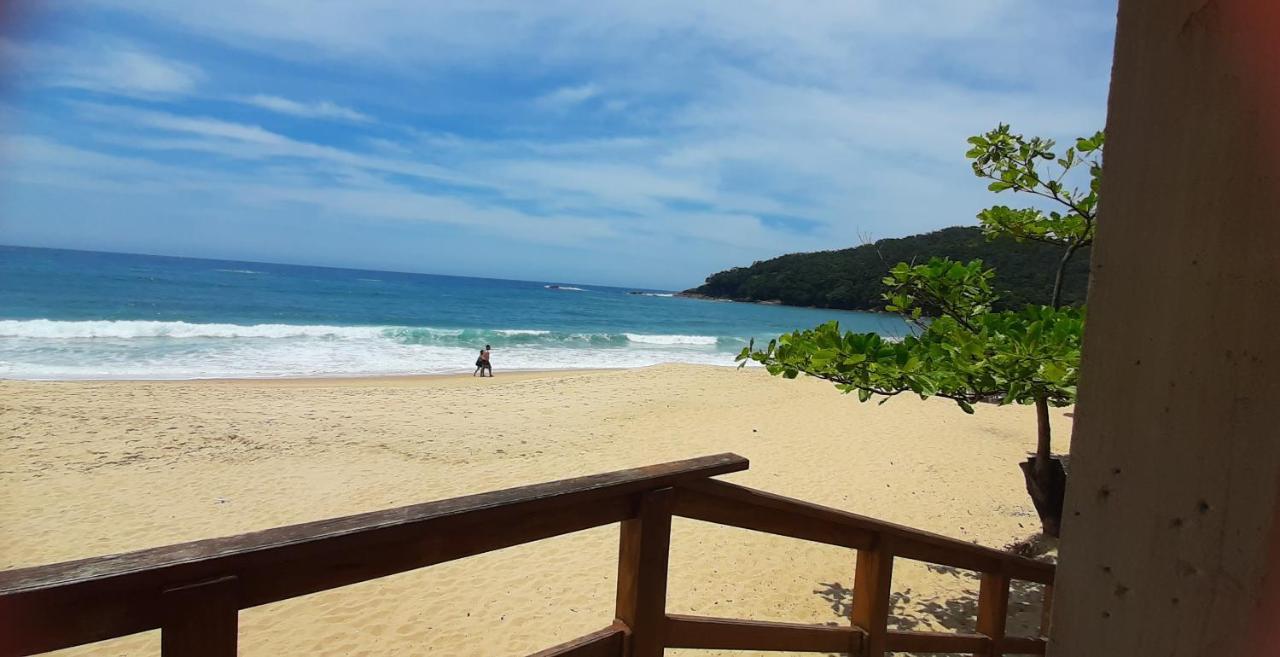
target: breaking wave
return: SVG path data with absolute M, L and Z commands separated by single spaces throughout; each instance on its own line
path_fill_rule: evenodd
M 622 332 L 570 332 L 520 328 L 502 329 L 447 328 L 440 327 L 198 323 L 173 321 L 115 320 L 69 321 L 40 319 L 32 320 L 0 320 L 0 378 L 178 378 L 331 375 L 452 372 L 467 369 L 479 347 L 493 345 L 496 365 L 507 369 L 544 369 L 634 367 L 673 362 L 729 365 L 747 340 L 729 336 L 646 334 Z

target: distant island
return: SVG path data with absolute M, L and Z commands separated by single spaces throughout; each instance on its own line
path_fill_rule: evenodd
M 883 306 L 881 281 L 889 267 L 901 261 L 924 261 L 936 255 L 963 261 L 979 259 L 997 271 L 993 286 L 1001 293 L 998 309 L 1022 307 L 1026 303 L 1047 304 L 1050 299 L 1053 273 L 1062 254 L 1060 248 L 1040 243 L 1015 241 L 1009 238 L 986 239 L 978 227 L 951 227 L 928 233 L 900 238 L 883 239 L 874 243 L 840 250 L 789 254 L 712 274 L 701 286 L 682 292 L 681 296 L 852 310 L 881 310 Z M 1063 299 L 1068 304 L 1083 304 L 1087 287 L 1090 250 L 1086 247 L 1078 253 L 1065 272 Z

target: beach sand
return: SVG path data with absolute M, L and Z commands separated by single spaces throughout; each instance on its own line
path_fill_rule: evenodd
M 1034 409 L 983 405 L 970 417 L 949 401 L 894 398 L 884 405 L 862 404 L 818 380 L 780 380 L 757 370 L 670 365 L 635 370 L 506 374 L 490 379 L 447 377 L 265 381 L 133 382 L 0 382 L 0 567 L 11 568 L 145 548 L 708 454 L 732 451 L 751 459 L 751 470 L 724 477 L 731 481 L 999 548 L 1036 532 L 1038 524 L 1016 464 L 1034 444 Z M 608 526 L 241 612 L 242 655 L 522 655 L 600 628 L 612 621 L 618 527 Z M 668 610 L 677 613 L 816 623 L 845 623 L 854 563 L 853 551 L 676 518 L 674 522 Z M 913 630 L 973 631 L 977 583 L 973 574 L 898 560 L 894 574 L 896 625 Z M 57 654 L 158 655 L 158 633 L 152 632 Z M 1014 586 L 1010 632 L 1031 634 L 1040 617 L 1035 587 Z M 1066 451 L 1071 419 L 1055 409 L 1053 419 L 1058 451 Z M 713 655 L 717 652 L 671 650 L 670 655 Z

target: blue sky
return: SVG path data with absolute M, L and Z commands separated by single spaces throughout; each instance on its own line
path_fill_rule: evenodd
M 968 170 L 964 139 L 1004 120 L 1019 130 L 1065 140 L 1103 127 L 1114 25 L 1114 2 L 1013 0 L 636 2 L 363 0 L 351 1 L 16 0 L 0 37 L 0 243 L 665 288 L 689 288 L 714 271 L 787 252 L 830 248 L 972 222 L 976 211 L 997 201 Z

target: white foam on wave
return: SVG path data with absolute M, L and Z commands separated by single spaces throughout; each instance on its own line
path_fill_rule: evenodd
M 166 379 L 378 375 L 469 371 L 476 355 L 464 329 L 263 324 L 247 325 L 149 321 L 69 321 L 43 320 L 0 320 L 0 378 L 45 379 Z M 535 336 L 530 340 L 502 346 L 495 340 L 494 363 L 497 370 L 536 369 L 628 368 L 670 363 L 733 365 L 733 354 L 719 349 L 715 336 L 626 334 L 626 341 L 588 339 L 619 334 L 561 334 L 535 329 L 501 329 L 477 332 L 477 341 L 487 333 L 502 336 Z M 419 333 L 461 337 L 453 342 L 411 339 Z
M 258 271 L 243 269 L 215 269 L 215 271 L 225 273 L 247 274 L 249 275 L 260 274 L 264 273 Z
M 119 320 L 102 320 L 74 321 L 38 319 L 34 320 L 0 320 L 0 337 L 46 339 L 80 339 L 103 338 L 129 339 L 140 338 L 289 338 L 293 337 L 348 338 L 377 338 L 387 327 L 368 327 L 272 324 L 242 325 L 214 323 L 191 323 L 179 321 Z
M 690 335 L 656 335 L 625 333 L 625 335 L 630 342 L 640 344 L 663 345 L 716 345 L 719 339 L 714 336 Z
M 0 348 L 0 378 L 35 379 L 171 379 L 438 374 L 471 371 L 476 352 L 470 348 L 396 343 L 388 340 L 350 341 L 299 340 L 295 341 L 231 341 L 195 351 L 160 351 L 152 353 L 140 349 L 95 351 L 71 350 L 51 355 L 47 350 L 22 352 Z M 645 348 L 586 349 L 569 347 L 514 347 L 493 350 L 494 367 L 500 372 L 506 370 L 630 368 L 669 363 L 683 363 L 734 366 L 733 355 L 712 350 L 694 350 L 675 348 Z

